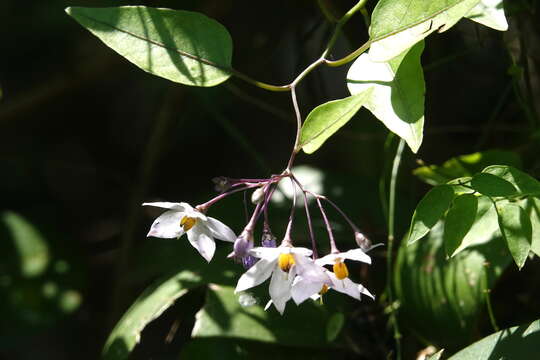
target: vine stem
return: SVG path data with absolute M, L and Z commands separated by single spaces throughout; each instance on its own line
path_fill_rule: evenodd
M 316 197 L 316 201 L 320 210 L 322 216 L 326 227 L 329 238 L 332 253 L 339 253 L 339 251 L 336 245 L 335 240 L 333 234 L 332 228 L 328 219 L 325 212 L 319 197 Z
M 396 189 L 398 172 L 405 144 L 405 140 L 401 139 L 397 147 L 392 166 L 389 191 L 388 208 L 388 241 L 387 264 L 387 272 L 386 291 L 388 295 L 388 300 L 391 307 L 390 316 L 390 322 L 393 328 L 393 333 L 396 346 L 397 360 L 401 360 L 401 336 L 397 319 L 397 309 L 394 309 L 393 304 L 394 300 L 392 286 L 393 262 L 393 249 L 395 237 L 395 211 Z
M 312 245 L 313 256 L 313 260 L 318 258 L 318 253 L 311 218 L 307 199 L 307 195 L 308 191 L 304 189 L 302 185 L 296 177 L 291 173 L 289 174 L 290 178 L 297 184 L 299 188 L 302 192 L 304 201 L 304 204 L 308 226 L 309 233 Z
M 500 330 L 497 324 L 492 307 L 490 292 L 491 294 L 491 289 L 489 289 L 488 274 L 488 269 L 490 265 L 487 261 L 484 264 L 485 271 L 484 272 L 484 278 L 486 289 L 484 290 L 486 295 L 486 301 L 487 309 L 490 321 L 493 328 L 496 333 Z

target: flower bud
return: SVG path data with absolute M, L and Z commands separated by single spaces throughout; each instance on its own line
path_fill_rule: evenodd
M 251 230 L 245 228 L 235 241 L 233 247 L 233 251 L 228 256 L 229 258 L 242 259 L 249 256 L 249 252 L 253 247 L 253 234 Z
M 258 187 L 255 191 L 254 190 L 251 196 L 251 202 L 256 205 L 260 203 L 264 200 L 265 194 L 265 193 L 262 188 Z
M 221 176 L 212 179 L 212 181 L 215 185 L 214 187 L 215 191 L 222 193 L 230 189 L 231 185 L 231 184 L 228 178 Z
M 277 247 L 277 241 L 276 243 L 277 238 L 273 235 L 269 228 L 265 226 L 261 239 L 261 245 L 264 247 L 270 247 L 274 248 Z
M 360 249 L 361 249 L 364 251 L 366 251 L 370 249 L 372 245 L 371 241 L 363 234 L 361 232 L 357 231 L 354 233 L 355 239 L 355 240 Z

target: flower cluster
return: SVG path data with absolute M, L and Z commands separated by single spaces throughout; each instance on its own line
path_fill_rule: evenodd
M 204 204 L 194 207 L 186 203 L 156 202 L 142 204 L 167 209 L 153 223 L 147 236 L 162 238 L 179 238 L 186 234 L 189 242 L 206 261 L 210 262 L 215 252 L 215 238 L 232 243 L 232 250 L 228 257 L 242 263 L 247 270 L 238 280 L 235 292 L 241 292 L 259 285 L 270 278 L 269 289 L 270 300 L 265 309 L 272 305 L 283 315 L 287 302 L 292 299 L 297 305 L 309 299 L 317 299 L 331 289 L 348 295 L 360 301 L 361 295 L 375 298 L 366 288 L 350 279 L 346 260 L 371 264 L 371 258 L 365 253 L 369 248 L 369 242 L 334 203 L 322 196 L 304 190 L 304 197 L 308 193 L 316 198 L 318 204 L 326 224 L 330 239 L 331 253 L 318 259 L 314 241 L 312 249 L 294 246 L 290 235 L 294 216 L 294 203 L 284 239 L 279 246 L 268 225 L 266 210 L 273 191 L 269 187 L 281 179 L 282 175 L 265 180 L 235 181 L 227 179 L 227 187 L 219 196 Z M 231 193 L 256 187 L 257 196 L 256 207 L 250 220 L 238 237 L 229 227 L 218 220 L 206 215 L 206 211 L 211 205 Z M 355 239 L 362 238 L 358 248 L 344 252 L 338 250 L 333 238 L 332 230 L 320 201 L 322 199 L 329 201 L 345 218 L 353 228 Z M 264 227 L 260 246 L 254 247 L 254 227 L 261 213 L 265 214 Z M 245 187 L 235 189 L 239 184 Z

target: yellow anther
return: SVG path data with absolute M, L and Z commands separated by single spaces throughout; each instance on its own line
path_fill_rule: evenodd
M 185 216 L 181 219 L 180 224 L 180 226 L 183 227 L 184 231 L 188 231 L 189 230 L 196 224 L 197 220 L 197 218 L 187 217 L 189 216 Z
M 319 295 L 323 295 L 328 292 L 329 288 L 328 285 L 324 284 L 323 285 L 320 291 L 319 290 Z
M 349 274 L 349 272 L 346 265 L 341 260 L 337 260 L 335 264 L 333 265 L 333 269 L 334 273 L 339 280 L 341 280 L 347 278 Z
M 278 261 L 278 265 L 281 270 L 285 272 L 289 272 L 290 268 L 295 264 L 294 256 L 290 253 L 283 253 L 279 255 Z

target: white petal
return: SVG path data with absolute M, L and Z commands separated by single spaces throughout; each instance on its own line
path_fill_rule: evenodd
M 326 265 L 332 265 L 334 264 L 336 259 L 339 258 L 340 258 L 340 254 L 335 254 L 331 253 L 321 258 L 316 259 L 315 262 L 319 265 L 321 266 Z
M 374 301 L 375 297 L 375 296 L 368 291 L 363 285 L 359 284 L 357 284 L 359 290 L 361 294 L 363 294 L 373 299 Z
M 363 263 L 371 264 L 371 259 L 363 250 L 358 248 L 358 249 L 349 250 L 349 251 L 340 254 L 344 259 L 348 259 L 356 261 L 365 262 Z
M 287 273 L 277 269 L 273 272 L 269 288 L 269 293 L 276 309 L 282 314 L 283 314 L 287 301 L 291 298 L 291 286 L 294 279 L 294 272 Z
M 239 278 L 235 292 L 239 292 L 256 286 L 260 284 L 270 277 L 273 270 L 276 269 L 276 262 L 264 258 L 260 260 Z
M 273 302 L 271 301 L 273 300 L 269 300 L 265 306 L 264 309 L 266 311 L 269 309 Z
M 183 205 L 185 209 L 184 211 L 185 211 L 186 216 L 193 218 L 200 219 L 204 221 L 205 223 L 207 220 L 207 216 L 196 209 L 195 209 L 188 204 L 186 203 L 181 203 L 181 205 Z
M 180 221 L 184 214 L 183 212 L 175 210 L 169 210 L 164 213 L 155 219 L 147 235 L 148 236 L 156 237 L 161 238 L 177 238 L 183 235 L 184 231 L 180 225 Z
M 312 250 L 306 248 L 300 247 L 292 247 L 294 248 L 290 248 L 290 252 L 294 254 L 297 254 L 305 256 L 311 256 L 312 254 Z
M 216 245 L 212 237 L 204 231 L 204 227 L 197 223 L 193 228 L 188 231 L 187 235 L 190 242 L 193 247 L 209 262 L 212 258 L 215 252 Z
M 304 256 L 295 254 L 294 256 L 295 260 L 295 271 L 304 278 L 308 281 L 329 282 L 328 276 L 326 273 L 327 270 L 321 266 L 317 264 L 311 259 Z
M 214 237 L 224 241 L 235 242 L 236 236 L 232 230 L 229 227 L 218 220 L 211 217 L 207 217 L 205 224 L 209 229 L 212 233 Z
M 324 282 L 320 281 L 309 281 L 301 276 L 297 276 L 294 281 L 291 290 L 292 297 L 296 304 L 298 305 L 307 299 L 320 292 L 323 287 Z
M 184 203 L 164 202 L 153 202 L 151 203 L 144 203 L 141 205 L 146 206 L 150 206 L 174 210 L 185 211 Z
M 277 260 L 277 259 L 281 253 L 281 252 L 280 248 L 255 247 L 250 250 L 250 254 L 258 258 L 265 259 L 267 259 L 273 261 Z
M 332 281 L 332 285 L 331 287 L 335 290 L 339 292 L 344 293 L 356 299 L 360 300 L 360 291 L 356 283 L 355 283 L 348 278 L 345 278 L 341 280 L 336 277 L 332 272 L 328 272 L 329 277 Z

